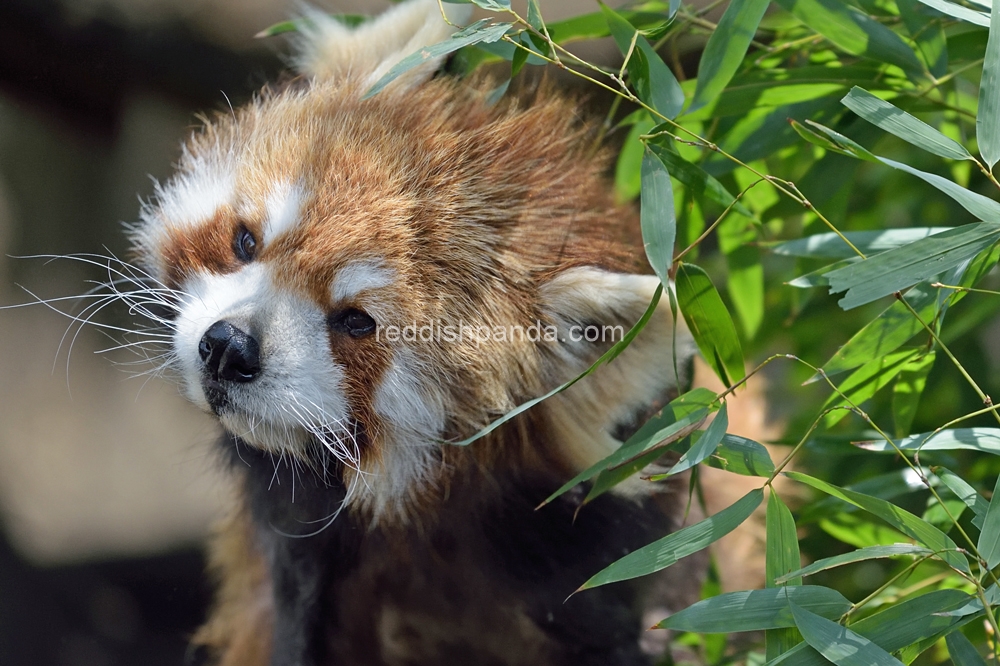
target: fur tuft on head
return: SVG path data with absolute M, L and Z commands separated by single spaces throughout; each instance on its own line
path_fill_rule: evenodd
M 395 5 L 380 15 L 352 28 L 316 9 L 306 12 L 292 62 L 299 74 L 320 80 L 349 80 L 371 85 L 402 59 L 422 48 L 447 39 L 456 29 L 456 25 L 464 24 L 471 15 L 471 5 L 440 4 L 437 0 L 416 0 Z M 441 65 L 443 58 L 434 58 L 406 73 L 394 85 L 406 87 L 414 86 L 431 77 Z

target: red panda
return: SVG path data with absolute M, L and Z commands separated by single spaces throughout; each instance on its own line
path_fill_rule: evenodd
M 658 656 L 643 632 L 654 621 L 694 600 L 701 569 L 683 564 L 651 577 L 569 596 L 592 573 L 679 526 L 687 499 L 682 489 L 638 481 L 624 484 L 578 511 L 582 495 L 572 492 L 538 511 L 536 505 L 573 475 L 609 454 L 687 381 L 673 373 L 693 356 L 690 338 L 662 304 L 636 341 L 613 363 L 465 448 L 453 445 L 519 404 L 551 390 L 585 370 L 642 316 L 659 282 L 644 267 L 635 211 L 616 205 L 604 178 L 608 157 L 592 154 L 593 128 L 578 118 L 575 104 L 542 86 L 526 99 L 489 104 L 484 87 L 433 75 L 441 62 L 431 60 L 367 99 L 364 92 L 401 58 L 452 33 L 434 0 L 410 0 L 353 30 L 316 14 L 305 28 L 295 61 L 299 76 L 283 88 L 265 89 L 250 105 L 210 119 L 185 145 L 176 175 L 158 188 L 131 232 L 136 256 L 169 310 L 170 364 L 191 402 L 218 417 L 232 472 L 240 478 L 241 503 L 212 546 L 212 566 L 220 584 L 215 609 L 194 640 L 208 649 L 215 664 L 233 665 L 648 665 Z

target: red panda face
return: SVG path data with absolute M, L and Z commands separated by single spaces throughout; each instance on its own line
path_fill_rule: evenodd
M 603 182 L 604 161 L 588 154 L 588 130 L 576 121 L 572 104 L 541 92 L 529 107 L 487 105 L 483 93 L 462 83 L 439 79 L 393 86 L 369 100 L 361 97 L 371 79 L 355 75 L 385 67 L 381 62 L 351 76 L 310 79 L 209 122 L 185 147 L 177 175 L 159 188 L 132 235 L 143 268 L 178 296 L 171 334 L 174 364 L 189 400 L 217 416 L 225 429 L 251 446 L 319 465 L 336 464 L 356 494 L 352 501 L 375 512 L 404 511 L 414 496 L 434 487 L 447 465 L 442 460 L 443 441 L 466 437 L 497 416 L 580 373 L 630 327 L 647 306 L 657 278 L 629 274 L 642 250 L 617 223 L 632 216 L 614 205 Z M 560 453 L 570 467 L 588 464 L 619 444 L 610 434 L 615 425 L 675 381 L 670 358 L 669 315 L 664 313 L 647 350 L 629 351 L 609 385 L 583 385 L 551 402 L 548 416 L 561 424 L 568 448 Z M 570 329 L 588 326 L 618 328 L 618 338 L 576 339 Z M 440 22 L 435 2 L 400 5 Z

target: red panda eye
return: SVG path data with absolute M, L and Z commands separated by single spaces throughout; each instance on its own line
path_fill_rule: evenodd
M 376 326 L 374 319 L 364 312 L 357 309 L 351 308 L 331 314 L 328 319 L 328 324 L 331 329 L 338 332 L 345 333 L 355 338 L 365 337 L 375 332 Z
M 241 225 L 238 229 L 234 241 L 234 252 L 238 260 L 244 263 L 248 263 L 254 259 L 257 249 L 257 245 L 256 240 L 253 235 L 245 226 Z

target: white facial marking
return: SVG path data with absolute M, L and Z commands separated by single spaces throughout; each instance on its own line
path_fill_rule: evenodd
M 269 195 L 266 202 L 266 215 L 264 227 L 264 242 L 268 243 L 293 228 L 300 220 L 301 207 L 304 201 L 305 193 L 301 185 L 284 182 L 276 187 Z
M 339 270 L 331 288 L 331 295 L 334 303 L 351 299 L 366 291 L 387 287 L 392 285 L 396 277 L 395 271 L 384 266 L 381 262 L 365 260 L 351 263 Z
M 220 207 L 233 204 L 235 192 L 235 175 L 233 167 L 227 160 L 200 158 L 193 161 L 191 170 L 179 174 L 164 187 L 156 186 L 155 198 L 159 205 L 159 215 L 168 226 L 176 228 L 194 227 L 212 218 Z
M 202 366 L 198 346 L 206 330 L 217 321 L 224 320 L 254 336 L 260 346 L 262 372 L 254 381 L 226 387 L 230 407 L 219 416 L 224 427 L 250 444 L 266 450 L 300 452 L 307 442 L 317 440 L 324 442 L 334 454 L 357 460 L 356 447 L 352 447 L 350 415 L 344 391 L 345 372 L 330 355 L 324 314 L 318 306 L 276 286 L 267 264 L 253 263 L 236 272 L 224 275 L 200 273 L 188 280 L 184 286 L 187 296 L 177 319 L 174 345 L 188 398 L 206 410 L 210 409 L 202 385 Z

